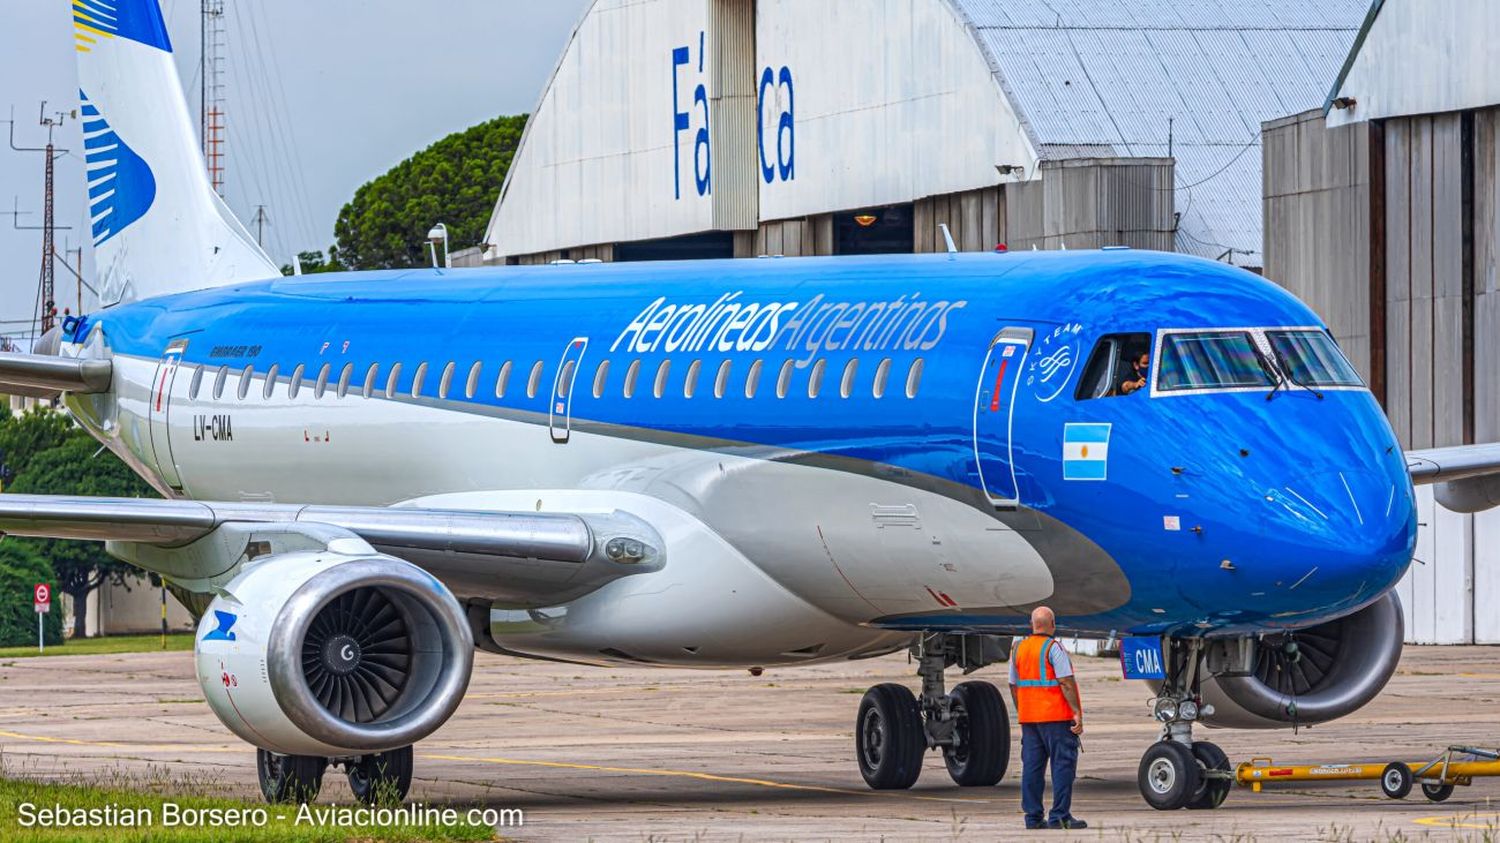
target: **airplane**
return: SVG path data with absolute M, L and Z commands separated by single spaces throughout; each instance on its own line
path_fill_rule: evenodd
M 471 676 L 474 650 L 587 664 L 757 670 L 911 652 L 921 688 L 888 682 L 869 689 L 856 711 L 855 759 L 870 788 L 910 788 L 934 749 L 957 786 L 994 786 L 1011 757 L 1010 712 L 993 683 L 946 680 L 1003 661 L 1034 606 L 1051 605 L 1065 634 L 1119 641 L 1130 675 L 1152 681 L 1160 733 L 1137 770 L 1141 795 L 1154 809 L 1217 808 L 1232 784 L 1226 754 L 1193 734 L 1195 724 L 1271 728 L 1320 723 L 1357 711 L 1382 690 L 1399 660 L 1405 625 L 1392 588 L 1410 564 L 1417 529 L 1413 483 L 1436 483 L 1440 502 L 1465 512 L 1500 505 L 1500 444 L 1402 452 L 1380 408 L 1317 315 L 1285 290 L 1244 270 L 1192 257 L 1130 249 L 406 270 L 282 277 L 208 185 L 156 0 L 76 0 L 74 7 L 93 233 L 104 307 L 66 321 L 29 353 L 0 355 L 0 390 L 60 398 L 70 415 L 160 492 L 162 500 L 0 495 L 0 533 L 104 541 L 112 555 L 158 575 L 198 619 L 194 664 L 206 700 L 227 729 L 256 747 L 260 790 L 270 802 L 314 799 L 329 766 L 341 766 L 359 800 L 405 798 L 414 746 L 454 714 Z M 1121 394 L 1141 354 L 1149 358 L 1142 387 Z

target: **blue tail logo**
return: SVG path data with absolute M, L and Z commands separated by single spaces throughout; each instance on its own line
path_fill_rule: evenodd
M 170 53 L 172 48 L 157 0 L 72 0 L 76 50 L 80 52 L 89 52 L 102 41 L 107 41 L 118 37 L 141 43 Z
M 148 164 L 116 134 L 84 92 L 80 90 L 82 110 L 93 244 L 99 246 L 146 214 L 156 198 L 156 181 Z
M 236 641 L 236 634 L 230 631 L 238 619 L 236 614 L 218 610 L 214 610 L 215 619 L 218 624 L 217 628 L 204 635 L 203 641 Z

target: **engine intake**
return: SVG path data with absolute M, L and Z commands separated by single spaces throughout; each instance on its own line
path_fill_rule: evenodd
M 1404 617 L 1395 593 L 1388 593 L 1367 607 L 1342 618 L 1292 633 L 1268 635 L 1254 642 L 1248 675 L 1221 676 L 1202 682 L 1203 699 L 1214 706 L 1214 714 L 1204 719 L 1209 725 L 1245 728 L 1271 728 L 1322 723 L 1350 714 L 1371 701 L 1388 682 L 1399 661 L 1404 638 Z
M 461 701 L 472 671 L 473 639 L 459 604 L 442 584 L 416 566 L 389 556 L 349 558 L 330 554 L 293 553 L 268 558 L 238 576 L 226 589 L 234 598 L 216 597 L 199 630 L 198 675 L 209 702 L 226 726 L 256 746 L 286 754 L 334 756 L 388 750 L 416 743 L 443 724 Z

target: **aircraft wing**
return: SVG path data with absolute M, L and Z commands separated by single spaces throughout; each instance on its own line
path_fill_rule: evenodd
M 0 392 L 25 395 L 29 397 L 53 397 L 63 392 L 94 393 L 108 391 L 112 378 L 112 364 L 107 360 L 67 358 L 47 355 L 12 353 L 0 353 Z
M 1435 499 L 1446 508 L 1457 512 L 1476 513 L 1500 506 L 1500 442 L 1410 451 L 1405 455 L 1414 484 L 1435 484 Z
M 163 549 L 184 548 L 229 527 L 240 543 L 206 561 L 193 576 L 212 576 L 230 567 L 257 531 L 333 530 L 363 538 L 374 550 L 415 563 L 450 585 L 459 596 L 540 600 L 557 599 L 595 588 L 613 578 L 659 568 L 662 539 L 648 523 L 625 512 L 581 513 L 500 512 L 409 507 L 333 506 L 0 494 L 0 535 L 107 541 Z
M 1500 443 L 1446 447 L 1406 452 L 1407 463 L 1414 483 L 1419 485 L 1423 484 L 1453 481 L 1500 473 Z

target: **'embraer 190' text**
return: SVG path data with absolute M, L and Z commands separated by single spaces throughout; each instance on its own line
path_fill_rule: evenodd
M 669 304 L 664 296 L 656 299 L 633 320 L 610 347 L 615 352 L 624 342 L 627 351 L 637 353 L 764 351 L 775 349 L 807 353 L 804 364 L 822 352 L 901 350 L 931 350 L 946 334 L 948 315 L 966 306 L 967 301 L 924 301 L 919 292 L 890 301 L 860 302 L 828 301 L 822 293 L 805 302 L 739 302 L 742 292 L 724 294 L 711 304 L 699 303 Z

